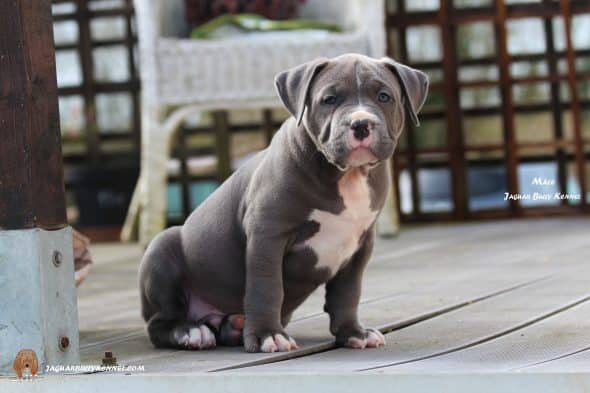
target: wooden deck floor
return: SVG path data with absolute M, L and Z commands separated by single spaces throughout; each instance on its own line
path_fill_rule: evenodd
M 334 348 L 328 329 L 328 318 L 322 311 L 323 290 L 317 291 L 297 312 L 287 331 L 297 339 L 301 349 L 288 354 L 247 354 L 240 348 L 219 348 L 212 351 L 157 350 L 151 347 L 145 335 L 139 313 L 136 271 L 141 252 L 137 247 L 117 244 L 94 246 L 93 251 L 96 264 L 89 279 L 79 290 L 79 314 L 83 363 L 99 364 L 105 350 L 113 351 L 120 364 L 143 365 L 147 374 L 221 373 L 383 373 L 457 373 L 545 371 L 559 372 L 590 371 L 590 243 L 590 221 L 586 218 L 488 222 L 468 224 L 407 227 L 397 239 L 379 241 L 364 280 L 361 314 L 365 324 L 378 327 L 386 334 L 387 344 L 385 348 L 360 351 Z

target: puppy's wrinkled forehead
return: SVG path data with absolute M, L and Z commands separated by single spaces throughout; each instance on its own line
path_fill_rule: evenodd
M 389 87 L 386 92 L 380 93 L 382 98 L 386 94 L 395 98 L 401 91 L 402 100 L 393 102 L 403 104 L 415 125 L 419 125 L 417 114 L 423 106 L 428 89 L 428 77 L 423 73 L 386 57 L 376 60 L 359 54 L 346 54 L 333 59 L 319 58 L 281 72 L 275 78 L 275 87 L 280 98 L 285 107 L 296 119 L 297 125 L 301 124 L 304 114 L 312 111 L 305 111 L 310 103 L 317 103 L 321 93 L 317 89 L 326 88 L 345 88 L 345 92 L 352 89 L 370 92 L 378 86 Z M 350 93 L 345 99 L 350 100 Z M 335 102 L 334 97 L 328 102 Z M 391 101 L 387 99 L 381 103 Z M 339 96 L 340 101 L 344 98 Z
M 400 96 L 400 86 L 395 76 L 375 60 L 362 55 L 345 55 L 333 59 L 318 75 L 312 87 L 314 91 L 319 94 L 336 93 L 350 93 L 355 92 L 361 99 L 363 94 L 386 86 L 391 87 L 395 95 Z

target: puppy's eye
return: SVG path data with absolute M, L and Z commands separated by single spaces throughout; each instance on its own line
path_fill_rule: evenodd
M 378 95 L 378 100 L 383 103 L 389 102 L 391 100 L 391 96 L 384 92 L 379 92 Z
M 327 105 L 331 105 L 335 104 L 337 100 L 336 96 L 332 95 L 327 95 L 322 98 L 322 103 Z

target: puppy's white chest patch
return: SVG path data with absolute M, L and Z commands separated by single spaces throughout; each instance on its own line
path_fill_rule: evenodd
M 359 247 L 359 239 L 375 220 L 378 211 L 371 210 L 370 188 L 367 182 L 367 177 L 358 170 L 351 170 L 345 174 L 338 184 L 339 192 L 343 200 L 345 209 L 337 215 L 326 211 L 318 210 L 313 210 L 308 220 L 313 220 L 319 224 L 319 231 L 302 243 L 295 245 L 295 250 L 307 247 L 311 248 L 318 258 L 315 268 L 329 268 L 332 274 L 338 271 L 342 264 L 351 258 Z

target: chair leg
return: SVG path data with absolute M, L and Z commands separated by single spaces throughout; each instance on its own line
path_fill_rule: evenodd
M 263 112 L 263 128 L 267 147 L 269 145 L 270 145 L 273 135 L 276 130 L 274 128 L 273 119 L 273 115 L 272 110 L 268 109 L 264 109 Z
M 158 129 L 159 132 L 151 134 L 149 140 L 145 142 L 142 160 L 142 168 L 143 172 L 140 193 L 141 207 L 139 225 L 139 242 L 145 246 L 161 231 L 166 227 L 166 220 L 167 202 L 166 198 L 167 180 L 167 169 L 169 157 L 169 134 Z
M 139 220 L 140 206 L 140 199 L 142 178 L 141 174 L 140 174 L 130 202 L 128 210 L 123 227 L 121 231 L 120 238 L 122 242 L 129 242 L 137 238 L 137 233 Z
M 200 108 L 192 106 L 188 106 L 176 110 L 164 120 L 149 124 L 146 122 L 145 131 L 142 135 L 142 154 L 141 163 L 142 173 L 139 191 L 139 208 L 140 212 L 139 223 L 139 243 L 145 246 L 166 226 L 167 200 L 166 196 L 167 186 L 167 175 L 168 163 L 173 139 L 187 116 L 196 113 L 200 113 Z
M 377 220 L 377 232 L 380 237 L 389 237 L 396 236 L 399 232 L 400 228 L 399 221 L 399 217 L 397 209 L 397 204 L 394 186 L 396 186 L 392 184 L 387 195 L 384 208 L 383 209 Z M 391 160 L 388 160 L 386 164 L 388 171 L 388 175 L 393 181 Z
M 222 182 L 231 175 L 231 164 L 230 141 L 229 123 L 227 111 L 217 111 L 213 113 L 215 131 L 217 163 L 217 175 L 219 182 Z

